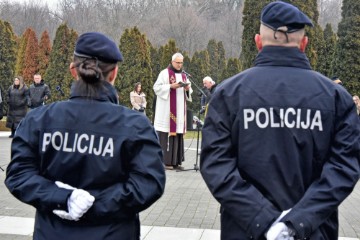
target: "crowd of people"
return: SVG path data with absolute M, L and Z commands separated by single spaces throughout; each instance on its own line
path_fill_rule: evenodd
M 20 76 L 16 76 L 7 91 L 7 94 L 2 98 L 6 99 L 7 105 L 8 106 L 6 122 L 6 127 L 11 130 L 10 138 L 13 138 L 16 129 L 20 122 L 25 116 L 29 110 L 45 105 L 46 100 L 50 99 L 51 94 L 50 89 L 43 81 L 40 74 L 37 72 L 34 76 L 34 81 L 32 85 L 28 88 L 24 82 L 23 78 Z M 3 115 L 2 107 L 0 110 L 2 115 Z
M 221 240 L 244 239 L 290 240 L 299 239 L 323 239 L 338 240 L 338 206 L 352 191 L 359 178 L 360 170 L 360 101 L 358 96 L 351 96 L 337 77 L 330 79 L 312 70 L 305 52 L 308 41 L 304 27 L 314 27 L 311 19 L 292 4 L 276 1 L 265 6 L 261 11 L 259 33 L 255 37 L 255 44 L 259 52 L 252 67 L 218 84 L 209 76 L 203 78 L 200 114 L 204 113 L 200 162 L 200 172 L 210 191 L 221 205 Z M 8 105 L 6 125 L 11 131 L 11 161 L 7 168 L 5 185 L 16 198 L 36 208 L 34 239 L 78 239 L 90 236 L 94 239 L 140 239 L 140 226 L 139 213 L 159 199 L 164 191 L 166 175 L 164 170 L 183 170 L 184 155 L 184 136 L 187 130 L 187 102 L 192 101 L 192 82 L 183 68 L 184 56 L 179 52 L 173 54 L 167 67 L 160 72 L 153 86 L 156 98 L 153 123 L 146 116 L 147 100 L 140 81 L 136 82 L 130 94 L 131 109 L 120 105 L 114 85 L 119 68 L 118 63 L 124 60 L 119 48 L 107 35 L 96 32 L 88 32 L 79 36 L 69 68 L 74 80 L 68 100 L 46 104 L 52 94 L 39 73 L 34 74 L 34 83 L 27 87 L 20 76 L 15 77 L 6 95 L 0 91 L 0 107 L 5 100 Z

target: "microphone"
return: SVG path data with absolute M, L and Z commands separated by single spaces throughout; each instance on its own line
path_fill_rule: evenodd
M 183 70 L 182 69 L 182 73 L 183 73 L 189 77 L 192 77 L 192 75 Z
M 62 95 L 60 96 L 64 96 L 65 95 L 63 91 L 64 90 L 62 90 L 60 85 L 56 86 L 56 91 L 57 91 Z

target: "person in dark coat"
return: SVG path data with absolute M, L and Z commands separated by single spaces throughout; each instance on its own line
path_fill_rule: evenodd
M 221 203 L 221 240 L 253 239 L 282 240 L 304 239 L 313 240 L 338 240 L 338 206 L 352 191 L 359 179 L 360 149 L 360 126 L 355 107 L 351 96 L 343 87 L 311 69 L 308 59 L 304 53 L 308 40 L 305 34 L 305 25 L 312 26 L 311 20 L 295 6 L 281 1 L 275 1 L 265 6 L 262 11 L 260 33 L 256 35 L 255 40 L 259 52 L 255 59 L 255 66 L 240 73 L 222 82 L 212 96 L 202 131 L 202 146 L 200 160 L 200 171 L 213 196 Z
M 203 79 L 203 81 L 204 91 L 205 95 L 202 94 L 201 99 L 201 104 L 202 108 L 200 112 L 201 113 L 205 113 L 205 117 L 206 115 L 206 111 L 208 103 L 210 102 L 211 96 L 214 92 L 216 88 L 217 84 L 213 81 L 211 77 L 207 76 Z
M 145 115 L 118 104 L 118 97 L 114 85 L 118 70 L 117 62 L 122 61 L 123 57 L 116 44 L 105 35 L 95 32 L 81 34 L 76 43 L 73 61 L 70 65 L 70 70 L 75 79 L 69 100 L 57 102 L 31 110 L 20 124 L 12 141 L 11 152 L 12 159 L 7 169 L 5 183 L 10 192 L 18 199 L 36 208 L 35 224 L 33 238 L 37 240 L 76 240 L 83 239 L 106 240 L 140 240 L 140 228 L 139 213 L 153 204 L 163 193 L 165 185 L 165 172 L 161 147 L 154 129 Z
M 30 85 L 29 90 L 29 96 L 28 107 L 32 109 L 39 107 L 46 104 L 46 101 L 50 99 L 51 97 L 51 92 L 49 87 L 44 81 L 39 73 L 34 74 L 34 83 Z
M 11 129 L 11 135 L 8 137 L 12 138 L 14 135 L 16 129 L 21 120 L 24 118 L 27 112 L 27 104 L 29 96 L 29 92 L 27 86 L 25 85 L 21 76 L 19 76 L 14 78 L 14 80 L 13 84 L 9 87 L 7 97 L 7 102 L 9 107 L 8 112 L 6 124 L 6 127 Z

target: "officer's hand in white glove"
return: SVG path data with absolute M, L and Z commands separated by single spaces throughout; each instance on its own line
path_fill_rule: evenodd
M 269 240 L 294 240 L 294 239 L 291 235 L 291 231 L 283 222 L 279 222 L 272 225 L 266 234 L 266 239 Z
M 266 232 L 265 236 L 267 239 L 268 240 L 293 240 L 293 231 L 286 226 L 283 222 L 280 222 L 281 219 L 287 214 L 291 211 L 291 207 L 290 209 L 283 211 L 281 214 L 275 221 L 271 226 L 269 230 Z
M 64 219 L 78 221 L 89 209 L 93 204 L 95 198 L 86 191 L 81 189 L 77 189 L 67 184 L 65 184 L 61 182 L 55 182 L 58 187 L 66 189 L 73 190 L 73 191 L 69 198 L 67 203 L 68 207 L 68 212 L 67 212 L 63 210 L 53 210 L 53 213 L 60 217 Z

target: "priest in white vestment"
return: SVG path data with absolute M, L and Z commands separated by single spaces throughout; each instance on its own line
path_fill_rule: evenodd
M 183 136 L 186 132 L 186 102 L 191 100 L 192 91 L 190 82 L 186 75 L 182 71 L 183 62 L 184 56 L 180 53 L 175 53 L 172 57 L 170 65 L 165 69 L 161 71 L 153 87 L 155 93 L 157 97 L 156 100 L 155 116 L 154 121 L 154 127 L 158 134 L 163 151 L 165 168 L 169 170 L 176 169 L 183 169 L 181 165 L 184 160 L 184 143 Z

